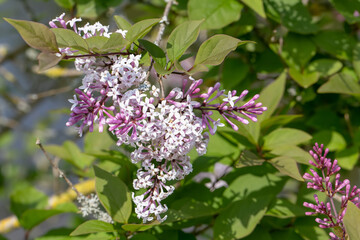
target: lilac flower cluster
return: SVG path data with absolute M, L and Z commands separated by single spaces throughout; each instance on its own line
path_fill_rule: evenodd
M 318 197 L 315 193 L 314 197 L 316 204 L 304 202 L 304 206 L 313 209 L 315 212 L 306 212 L 306 215 L 321 214 L 326 215 L 326 217 L 322 219 L 317 217 L 315 221 L 319 223 L 319 227 L 324 228 L 336 228 L 342 231 L 336 231 L 337 234 L 331 233 L 329 234 L 332 240 L 346 240 L 346 231 L 343 223 L 343 219 L 347 209 L 348 200 L 352 202 L 358 207 L 360 207 L 360 189 L 355 186 L 351 187 L 349 179 L 340 182 L 340 174 L 338 172 L 341 168 L 337 164 L 337 160 L 332 161 L 331 159 L 326 157 L 329 151 L 328 149 L 323 150 L 324 147 L 322 143 L 320 146 L 316 143 L 310 153 L 315 161 L 310 160 L 309 163 L 321 171 L 321 177 L 316 170 L 310 169 L 312 174 L 306 173 L 302 177 L 310 182 L 307 183 L 307 188 L 311 188 L 325 193 L 329 199 L 329 202 L 320 202 Z M 336 195 L 341 195 L 341 204 L 340 209 L 338 212 L 334 203 L 334 199 Z M 334 174 L 336 176 L 333 184 L 331 178 Z
M 182 86 L 174 88 L 165 96 L 160 95 L 160 88 L 147 82 L 147 74 L 148 70 L 139 64 L 140 55 L 111 55 L 103 57 L 77 57 L 75 61 L 76 69 L 85 74 L 80 87 L 75 92 L 74 99 L 68 100 L 73 104 L 71 108 L 72 113 L 66 126 L 80 124 L 79 131 L 80 136 L 86 127 L 93 131 L 95 123 L 99 125 L 99 131 L 102 132 L 105 126 L 116 136 L 118 145 L 127 144 L 134 148 L 131 157 L 133 163 L 140 163 L 141 166 L 133 183 L 134 190 L 145 189 L 144 193 L 137 196 L 133 192 L 133 200 L 136 204 L 135 213 L 145 222 L 155 220 L 164 221 L 167 216 L 161 217 L 167 210 L 167 206 L 160 202 L 174 192 L 174 186 L 169 185 L 168 181 L 181 180 L 193 170 L 188 154 L 194 147 L 200 156 L 205 154 L 209 138 L 207 130 L 214 135 L 218 127 L 224 126 L 220 119 L 214 120 L 211 115 L 217 111 L 235 130 L 239 129 L 230 119 L 248 124 L 247 118 L 253 121 L 257 120 L 256 116 L 267 109 L 260 103 L 254 103 L 260 95 L 256 95 L 247 102 L 242 102 L 248 93 L 247 89 L 237 96 L 235 89 L 224 96 L 224 90 L 220 90 L 220 84 L 210 87 L 206 93 L 200 93 L 200 87 L 203 82 L 184 75 Z M 99 25 L 94 32 L 80 28 L 76 32 L 82 32 L 81 36 L 86 37 L 99 33 L 105 36 L 109 35 L 108 29 Z M 64 28 L 64 21 L 61 16 L 52 21 L 58 20 Z M 88 29 L 92 29 L 90 25 L 85 25 Z M 69 20 L 69 24 L 76 21 Z M 196 110 L 199 114 L 195 114 Z

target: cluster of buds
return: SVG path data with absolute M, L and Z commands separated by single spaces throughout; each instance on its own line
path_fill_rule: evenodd
M 314 197 L 316 204 L 304 202 L 304 206 L 313 209 L 315 212 L 306 212 L 306 215 L 321 214 L 325 215 L 326 217 L 322 219 L 320 218 L 316 218 L 315 222 L 319 223 L 319 227 L 324 228 L 331 228 L 336 229 L 336 234 L 332 232 L 329 234 L 332 240 L 346 240 L 346 231 L 343 223 L 343 219 L 347 209 L 348 200 L 352 202 L 358 207 L 360 206 L 360 189 L 355 186 L 351 187 L 349 179 L 340 182 L 340 176 L 339 172 L 341 168 L 337 164 L 337 160 L 332 161 L 331 159 L 326 157 L 329 151 L 328 149 L 324 149 L 323 143 L 319 146 L 317 142 L 310 153 L 314 160 L 314 161 L 311 160 L 308 162 L 322 172 L 320 176 L 316 170 L 310 169 L 312 174 L 306 173 L 302 177 L 310 182 L 307 183 L 307 188 L 311 188 L 325 193 L 329 200 L 329 202 L 320 202 L 318 197 L 315 193 Z M 336 208 L 334 202 L 336 195 L 341 196 L 341 204 L 339 212 Z M 335 175 L 334 184 L 330 179 L 334 174 Z
M 208 129 L 211 135 L 216 132 L 217 127 L 225 126 L 219 119 L 215 120 L 212 117 L 213 112 L 218 112 L 235 130 L 239 129 L 230 119 L 245 124 L 249 123 L 247 118 L 253 121 L 257 120 L 256 116 L 267 109 L 260 103 L 255 103 L 259 96 L 258 94 L 246 102 L 243 101 L 249 91 L 243 91 L 238 97 L 235 90 L 225 95 L 224 90 L 220 90 L 220 86 L 218 82 L 205 93 L 200 93 L 200 87 L 204 81 L 184 75 L 182 85 L 173 89 L 164 97 L 157 85 L 151 85 L 147 80 L 147 70 L 139 63 L 140 55 L 124 54 L 112 55 L 97 57 L 77 57 L 75 61 L 76 69 L 85 73 L 81 86 L 75 90 L 74 99 L 68 100 L 73 104 L 71 108 L 72 114 L 66 126 L 80 124 L 79 130 L 80 136 L 86 127 L 93 131 L 95 123 L 99 125 L 99 131 L 102 132 L 106 124 L 109 131 L 116 136 L 118 145 L 127 144 L 134 148 L 131 157 L 132 163 L 140 163 L 141 167 L 137 173 L 137 178 L 133 181 L 134 190 L 145 189 L 144 193 L 137 196 L 133 192 L 133 200 L 136 204 L 135 213 L 145 222 L 156 220 L 164 221 L 167 216 L 160 216 L 167 211 L 167 206 L 160 202 L 174 191 L 174 186 L 169 185 L 168 181 L 181 180 L 193 170 L 188 154 L 194 147 L 200 155 L 205 154 L 209 138 Z M 104 31 L 96 30 L 105 36 L 111 35 L 105 27 Z M 92 33 L 83 31 L 82 37 L 87 37 Z

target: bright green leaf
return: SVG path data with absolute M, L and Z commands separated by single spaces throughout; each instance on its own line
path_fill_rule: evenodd
M 26 229 L 31 229 L 36 226 L 38 225 L 47 219 L 55 215 L 57 215 L 66 212 L 66 211 L 59 210 L 55 209 L 29 209 L 22 214 L 19 220 L 21 224 L 21 226 L 25 228 Z
M 249 41 L 242 41 L 238 39 L 229 36 L 227 35 L 219 34 L 213 36 L 201 44 L 195 59 L 194 66 L 207 64 L 210 65 L 217 65 L 223 62 L 226 56 L 232 51 L 233 51 L 240 45 L 247 43 Z
M 172 62 L 179 59 L 185 52 L 196 40 L 199 34 L 200 29 L 200 25 L 201 25 L 203 21 L 199 21 L 187 21 L 177 26 L 171 33 L 167 41 L 167 51 L 169 59 Z
M 263 1 L 261 0 L 241 0 L 243 3 L 255 11 L 260 16 L 264 18 L 266 18 L 265 9 L 264 11 Z
M 263 148 L 267 150 L 273 149 L 281 146 L 288 145 L 298 145 L 298 144 L 306 142 L 312 138 L 311 135 L 310 135 L 303 131 L 297 129 L 287 128 L 281 128 L 273 131 L 269 134 L 264 137 L 264 143 Z
M 312 61 L 307 68 L 308 72 L 318 72 L 320 75 L 320 77 L 327 77 L 339 71 L 343 66 L 342 62 L 332 59 L 319 59 Z
M 283 145 L 276 148 L 272 149 L 270 153 L 275 155 L 289 157 L 295 160 L 299 163 L 309 165 L 309 160 L 312 159 L 311 155 L 306 151 L 296 146 Z
M 341 151 L 336 152 L 335 158 L 338 160 L 338 165 L 342 168 L 348 170 L 352 170 L 357 163 L 359 158 L 359 152 L 358 147 L 354 146 L 353 147 L 345 149 Z
M 161 223 L 155 220 L 154 222 L 147 224 L 125 224 L 121 226 L 124 230 L 132 232 L 145 231 L 152 228 L 157 225 Z
M 132 202 L 130 192 L 127 187 L 119 178 L 114 176 L 107 172 L 95 166 L 94 165 L 94 169 L 96 178 L 96 191 L 99 197 L 100 201 L 104 207 L 113 219 L 115 221 L 122 223 L 127 223 L 131 213 L 132 207 Z
M 219 240 L 238 239 L 244 237 L 248 235 L 252 232 L 263 217 L 267 209 L 269 203 L 271 199 L 265 195 L 260 198 L 246 198 L 246 199 L 237 201 L 232 204 L 226 209 L 219 214 L 215 221 L 214 228 L 214 239 Z
M 304 181 L 299 171 L 299 169 L 295 160 L 289 157 L 283 156 L 279 157 L 277 157 L 272 159 L 267 162 L 269 162 L 282 173 L 291 177 L 299 181 Z
M 334 93 L 343 94 L 356 95 L 360 94 L 360 86 L 356 79 L 354 79 L 351 75 L 343 73 L 338 73 L 333 76 L 325 83 L 318 89 L 318 93 Z
M 313 137 L 312 142 L 315 143 L 324 144 L 325 148 L 327 148 L 331 151 L 339 151 L 345 149 L 346 145 L 346 142 L 343 136 L 339 133 L 335 131 L 325 130 L 319 132 L 314 134 Z
M 266 212 L 266 216 L 271 216 L 279 218 L 289 218 L 301 216 L 305 216 L 305 212 L 303 207 L 294 204 L 287 199 L 276 199 L 276 201 L 274 205 Z
M 42 52 L 38 55 L 39 65 L 38 71 L 41 72 L 49 69 L 53 67 L 59 63 L 61 61 L 63 57 L 59 57 L 52 53 L 46 52 Z
M 58 47 L 56 42 L 56 38 L 54 34 L 48 27 L 43 24 L 35 22 L 29 21 L 19 20 L 4 18 L 6 21 L 16 28 L 19 33 L 26 43 L 31 47 L 45 52 L 59 52 Z
M 89 52 L 89 48 L 87 42 L 83 38 L 73 31 L 68 29 L 60 28 L 52 28 L 51 31 L 55 33 L 57 43 L 59 47 L 64 48 L 68 47 L 85 52 Z
M 93 131 L 94 132 L 89 132 L 85 135 L 84 140 L 84 152 L 88 154 L 105 154 L 108 149 L 113 145 L 114 145 L 114 142 L 108 134 L 104 134 L 103 132 Z M 124 156 L 120 153 L 118 154 L 122 157 Z
M 116 15 L 115 14 L 114 18 L 117 25 L 119 29 L 124 30 L 128 30 L 130 29 L 132 25 L 124 18 L 122 16 Z
M 309 72 L 311 73 L 304 71 L 305 72 L 300 72 L 296 69 L 294 68 L 290 68 L 289 70 L 289 74 L 292 78 L 294 80 L 302 87 L 305 88 L 307 88 L 316 83 L 319 79 L 319 73 L 317 72 Z
M 353 51 L 353 66 L 357 75 L 358 78 L 360 78 L 360 43 L 357 43 L 354 48 Z
M 231 23 L 238 20 L 240 18 L 240 14 L 243 7 L 240 3 L 235 0 L 189 0 L 188 5 L 188 13 L 190 20 L 197 20 L 206 19 L 202 27 L 208 29 L 217 29 L 222 28 Z
M 30 186 L 29 186 L 18 189 L 16 190 L 11 194 L 10 199 L 10 208 L 13 213 L 19 218 L 20 218 L 23 213 L 27 210 L 32 209 L 38 209 L 46 207 L 48 203 L 48 198 L 45 194 Z
M 159 23 L 160 19 L 156 18 L 157 19 L 148 19 L 138 22 L 131 26 L 126 34 L 126 38 L 129 42 L 128 46 L 130 46 L 129 44 L 133 43 L 134 42 L 138 39 L 144 37 L 152 28 L 154 26 L 158 23 Z
M 119 51 L 123 50 L 126 45 L 129 42 L 123 38 L 122 34 L 118 33 L 115 32 L 110 35 L 110 37 L 104 45 L 103 45 L 101 50 L 104 51 Z
M 347 206 L 347 210 L 344 217 L 344 224 L 347 232 L 351 240 L 355 239 L 360 239 L 360 228 L 357 226 L 359 226 L 360 218 L 360 210 L 356 205 L 349 201 Z
M 87 234 L 91 233 L 102 232 L 112 232 L 116 231 L 113 225 L 109 223 L 104 222 L 99 220 L 91 220 L 87 221 L 78 226 L 73 232 L 71 232 L 70 236 L 75 236 Z

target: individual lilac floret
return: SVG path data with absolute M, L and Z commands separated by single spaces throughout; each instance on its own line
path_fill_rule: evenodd
M 326 215 L 324 219 L 318 218 L 315 220 L 321 228 L 337 228 L 341 229 L 341 233 L 336 232 L 338 235 L 332 232 L 329 234 L 332 240 L 345 240 L 347 235 L 343 222 L 344 217 L 346 212 L 347 206 L 349 200 L 355 204 L 358 208 L 360 205 L 360 189 L 355 186 L 351 188 L 350 181 L 347 179 L 340 181 L 340 174 L 338 173 L 341 169 L 337 164 L 337 160 L 332 161 L 331 159 L 326 157 L 329 151 L 328 149 L 323 150 L 324 146 L 322 143 L 320 146 L 316 143 L 312 150 L 309 151 L 314 161 L 310 160 L 309 163 L 321 171 L 321 177 L 316 170 L 310 169 L 312 174 L 306 173 L 302 176 L 306 180 L 308 180 L 307 187 L 320 191 L 325 193 L 329 199 L 329 202 L 320 202 L 318 197 L 315 193 L 314 197 L 316 204 L 304 202 L 303 206 L 313 209 L 313 212 L 306 212 L 306 215 L 321 214 Z M 341 204 L 339 212 L 335 207 L 334 200 L 335 195 L 341 195 Z M 329 179 L 335 174 L 334 185 Z

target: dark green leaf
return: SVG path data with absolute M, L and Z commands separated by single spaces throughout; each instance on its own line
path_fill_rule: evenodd
M 264 137 L 264 143 L 263 148 L 267 150 L 269 150 L 286 145 L 296 145 L 309 141 L 312 137 L 312 136 L 303 131 L 297 129 L 287 128 L 281 128 L 273 131 L 269 134 Z
M 91 220 L 87 221 L 78 226 L 73 232 L 71 232 L 70 236 L 75 236 L 87 234 L 91 233 L 102 232 L 112 232 L 116 231 L 113 225 L 109 223 L 104 222 L 99 220 Z
M 208 0 L 206 1 L 202 0 L 189 0 L 188 5 L 188 13 L 190 20 L 197 20 L 206 19 L 202 27 L 208 29 L 217 29 L 222 28 L 231 23 L 238 20 L 240 18 L 240 14 L 243 7 L 240 3 L 235 0 Z
M 360 12 L 360 1 L 358 0 L 330 0 L 331 4 L 332 3 L 336 10 L 340 12 L 346 19 L 350 24 L 352 24 L 360 21 L 360 17 L 359 16 L 355 16 L 354 12 L 356 11 Z
M 96 191 L 102 204 L 113 219 L 115 221 L 122 223 L 127 223 L 131 213 L 132 207 L 132 202 L 130 193 L 127 187 L 119 178 L 114 176 L 107 172 L 95 166 L 94 165 L 94 169 L 96 178 Z
M 142 39 L 140 39 L 139 42 L 150 54 L 150 55 L 154 60 L 157 64 L 158 63 L 164 70 L 166 66 L 166 56 L 164 52 L 161 48 L 149 41 Z
M 356 79 L 354 79 L 351 75 L 343 73 L 338 73 L 333 76 L 325 83 L 318 89 L 318 93 L 335 93 L 344 94 L 355 95 L 360 94 L 360 86 Z
M 152 228 L 157 225 L 161 223 L 157 221 L 154 221 L 154 222 L 147 224 L 126 224 L 122 225 L 122 228 L 127 231 L 134 232 L 141 231 L 145 231 Z
M 227 58 L 224 62 L 222 70 L 222 83 L 224 84 L 224 88 L 227 89 L 234 89 L 234 87 L 244 80 L 249 72 L 250 68 L 249 65 L 244 62 L 240 59 L 231 58 Z
M 48 27 L 43 24 L 35 22 L 29 21 L 19 20 L 4 18 L 6 21 L 16 28 L 19 33 L 26 43 L 31 47 L 45 52 L 58 52 L 58 47 L 56 42 L 56 38 L 54 34 Z
M 20 189 L 14 190 L 16 191 L 11 194 L 10 201 L 10 207 L 12 212 L 19 218 L 20 218 L 23 213 L 27 210 L 32 209 L 38 209 L 46 207 L 48 203 L 48 198 L 45 194 L 30 186 L 28 186 Z
M 270 163 L 282 173 L 291 177 L 299 181 L 304 181 L 299 171 L 299 169 L 295 160 L 289 157 L 283 156 L 279 157 L 277 157 L 270 160 L 269 161 Z
M 214 228 L 214 239 L 217 240 L 234 239 L 238 239 L 244 237 L 248 235 L 252 232 L 263 217 L 267 209 L 269 203 L 271 199 L 265 195 L 260 198 L 246 198 L 246 199 L 237 201 L 232 204 L 226 209 L 219 214 L 215 221 Z
M 292 217 L 305 216 L 305 213 L 304 208 L 293 203 L 287 199 L 276 199 L 275 203 L 266 213 L 267 216 L 271 216 L 279 218 L 288 218 Z
M 41 52 L 38 56 L 39 63 L 39 67 L 38 71 L 41 72 L 42 72 L 51 68 L 55 66 L 62 60 L 63 56 L 59 57 L 52 53 L 46 52 Z
M 85 40 L 80 36 L 73 31 L 68 29 L 58 28 L 52 28 L 51 31 L 54 32 L 58 46 L 63 48 L 68 47 L 85 52 L 89 52 L 89 48 Z
M 132 25 L 124 18 L 122 16 L 116 15 L 115 14 L 114 18 L 117 25 L 119 29 L 124 30 L 128 30 L 130 29 Z
M 64 213 L 64 211 L 60 210 L 53 209 L 47 210 L 49 209 L 29 209 L 22 214 L 19 220 L 22 227 L 26 229 L 31 229 L 44 221 L 52 216 Z
M 181 57 L 185 52 L 196 40 L 199 34 L 200 29 L 200 25 L 201 25 L 203 21 L 199 21 L 187 21 L 181 24 L 174 29 L 171 33 L 168 39 L 167 44 L 167 53 L 170 61 L 173 62 Z
M 126 38 L 129 42 L 128 46 L 130 46 L 130 44 L 134 42 L 138 39 L 144 37 L 152 28 L 154 26 L 158 23 L 159 23 L 160 19 L 156 18 L 157 19 L 147 19 L 136 23 L 132 26 L 131 26 L 126 34 Z
M 354 68 L 358 78 L 360 78 L 360 43 L 357 43 L 353 50 L 353 66 Z
M 318 72 L 320 75 L 320 77 L 327 77 L 339 71 L 343 66 L 342 62 L 332 59 L 318 59 L 316 60 L 311 62 L 308 67 L 307 70 L 310 72 Z
M 341 59 L 346 60 L 351 60 L 352 58 L 353 51 L 355 44 L 355 40 L 349 35 L 344 32 L 339 31 L 327 30 L 329 31 L 324 31 L 317 34 L 313 38 L 316 44 L 320 49 L 333 55 Z
M 135 235 L 132 235 L 134 236 L 130 239 L 135 240 L 157 240 L 157 238 L 153 235 L 149 233 L 139 233 Z
M 360 221 L 360 210 L 356 205 L 349 201 L 348 204 L 346 213 L 344 217 L 344 224 L 347 232 L 351 240 L 356 239 L 360 239 L 360 227 L 359 229 L 358 224 Z
M 265 0 L 264 2 L 267 9 L 268 16 L 279 22 L 291 31 L 302 34 L 307 34 L 314 33 L 319 29 L 313 22 L 310 13 L 300 0 Z
M 73 0 L 55 0 L 55 1 L 60 7 L 68 9 L 72 9 L 74 7 L 75 3 L 75 1 Z
M 346 148 L 346 142 L 343 136 L 339 133 L 335 131 L 328 130 L 325 130 L 318 132 L 313 135 L 313 139 L 312 142 L 315 143 L 317 142 L 318 143 L 324 144 L 325 148 L 327 148 L 331 151 L 338 151 L 342 150 Z

